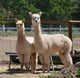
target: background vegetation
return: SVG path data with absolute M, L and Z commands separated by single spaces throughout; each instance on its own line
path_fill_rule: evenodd
M 33 12 L 37 12 L 41 11 L 43 12 L 42 19 L 47 19 L 60 20 L 75 19 L 79 20 L 80 18 L 80 0 L 0 0 L 0 20 L 14 20 L 16 18 L 23 19 L 21 18 L 30 19 L 28 12 L 30 11 Z

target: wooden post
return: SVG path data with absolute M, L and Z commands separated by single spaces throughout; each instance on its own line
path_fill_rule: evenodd
M 72 39 L 72 25 L 70 21 L 68 24 L 68 32 L 69 38 L 72 40 L 70 41 L 74 41 Z M 73 54 L 73 44 L 72 47 L 71 54 Z
M 68 34 L 70 39 L 72 40 L 72 25 L 70 21 L 68 24 Z

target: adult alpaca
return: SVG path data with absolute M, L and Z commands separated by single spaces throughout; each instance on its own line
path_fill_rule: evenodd
M 25 65 L 27 72 L 29 69 L 29 64 L 31 61 L 31 72 L 33 73 L 35 69 L 36 63 L 36 55 L 34 45 L 34 41 L 33 37 L 27 37 L 26 38 L 25 33 L 24 20 L 18 20 L 16 19 L 17 35 L 17 39 L 16 50 L 18 54 L 21 67 L 22 70 L 24 65 Z
M 66 36 L 62 34 L 57 34 L 51 35 L 45 34 L 47 35 L 43 35 L 41 31 L 41 24 L 40 17 L 42 13 L 41 11 L 38 15 L 38 13 L 32 14 L 30 11 L 29 13 L 32 19 L 32 25 L 34 28 L 34 40 L 36 51 L 36 53 L 37 51 L 40 56 L 40 59 L 42 63 L 43 67 L 43 72 L 45 72 L 45 68 L 46 66 L 48 73 L 50 69 L 49 66 L 50 63 L 49 56 L 57 52 L 59 53 L 62 63 L 67 67 L 71 67 L 69 66 L 73 65 L 72 59 L 70 55 L 70 54 L 72 47 L 72 43 L 70 39 Z

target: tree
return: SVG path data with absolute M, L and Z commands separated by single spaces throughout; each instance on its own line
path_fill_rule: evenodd
M 24 18 L 29 19 L 29 14 L 28 13 L 29 11 L 33 12 L 37 12 L 42 11 L 43 13 L 42 18 L 47 19 L 54 19 L 59 20 L 63 19 L 61 20 L 66 19 L 72 19 L 72 14 L 74 11 L 74 2 L 77 0 L 1 0 L 2 2 L 1 1 L 0 5 L 1 3 L 0 8 L 2 8 L 4 11 L 0 13 L 1 17 L 3 15 L 5 15 L 5 18 L 3 19 L 12 19 L 16 18 L 16 17 L 21 19 Z
M 50 12 L 50 16 L 49 14 L 50 18 L 55 19 L 61 20 L 62 18 L 62 20 L 67 19 L 71 19 L 73 17 L 71 15 L 74 10 L 73 6 L 74 0 L 51 0 L 51 4 L 52 6 Z
M 80 20 L 80 0 L 76 0 L 74 5 L 75 9 L 76 10 L 72 13 L 73 19 L 78 20 Z

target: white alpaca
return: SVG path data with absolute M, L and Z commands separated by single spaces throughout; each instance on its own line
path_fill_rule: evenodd
M 43 67 L 43 72 L 45 72 L 45 67 L 47 67 L 47 69 L 48 73 L 50 69 L 49 66 L 50 62 L 49 57 L 50 56 L 57 52 L 59 53 L 61 60 L 66 67 L 71 67 L 69 66 L 73 65 L 72 59 L 70 54 L 72 47 L 72 43 L 70 39 L 66 36 L 62 34 L 57 34 L 51 35 L 45 34 L 47 35 L 43 35 L 41 31 L 41 24 L 40 17 L 42 13 L 40 12 L 39 14 L 35 13 L 37 14 L 32 14 L 30 11 L 29 13 L 32 18 L 32 25 L 34 28 L 34 39 L 36 51 L 36 53 L 37 51 L 40 56 L 40 59 L 42 63 Z
M 27 71 L 28 69 L 29 71 L 29 64 L 31 61 L 31 71 L 34 72 L 36 64 L 36 55 L 34 45 L 34 41 L 33 37 L 27 37 L 26 39 L 25 35 L 25 31 L 24 22 L 23 20 L 16 20 L 17 32 L 17 39 L 16 50 L 18 54 L 20 63 L 21 65 L 21 69 L 23 69 L 23 65 L 25 65 Z

